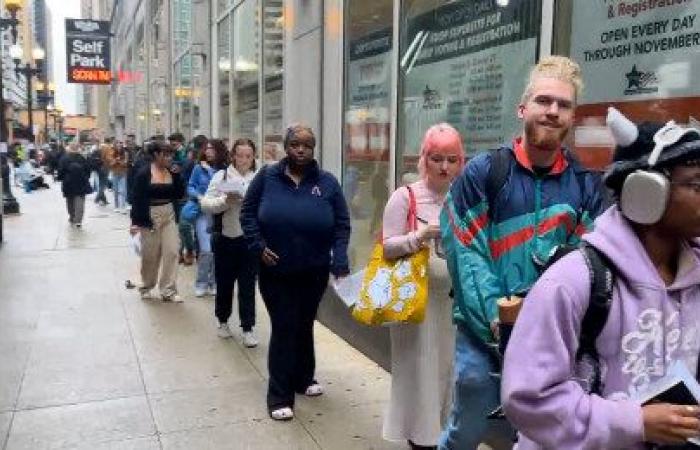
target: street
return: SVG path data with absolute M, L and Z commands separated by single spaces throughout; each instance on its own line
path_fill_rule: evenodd
M 245 349 L 237 338 L 224 340 L 216 336 L 212 297 L 196 300 L 192 292 L 193 268 L 181 270 L 179 284 L 185 303 L 142 302 L 135 291 L 125 289 L 125 279 L 138 282 L 137 259 L 127 250 L 128 217 L 95 205 L 90 195 L 86 201 L 86 216 L 82 230 L 70 229 L 59 184 L 53 184 L 51 189 L 25 194 L 15 189 L 23 214 L 5 217 L 5 241 L 0 249 L 0 446 L 3 450 L 65 448 L 92 449 L 397 449 L 405 446 L 381 440 L 382 415 L 389 392 L 390 375 L 321 325 L 316 324 L 317 377 L 326 387 L 326 394 L 318 398 L 297 398 L 294 421 L 278 424 L 269 419 L 265 405 L 267 341 L 270 321 L 259 298 L 257 331 L 261 344 L 256 349 Z

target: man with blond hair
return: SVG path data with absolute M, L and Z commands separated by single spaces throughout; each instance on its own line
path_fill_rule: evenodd
M 491 373 L 499 371 L 491 347 L 498 339 L 497 299 L 513 295 L 524 296 L 538 277 L 538 262 L 545 261 L 553 249 L 562 244 L 576 244 L 583 233 L 591 229 L 593 219 L 601 212 L 603 204 L 599 176 L 584 169 L 562 145 L 573 123 L 576 100 L 582 88 L 579 66 L 567 57 L 549 56 L 542 59 L 532 70 L 516 114 L 523 124 L 521 135 L 499 149 L 482 153 L 471 159 L 461 176 L 456 179 L 449 192 L 441 216 L 441 226 L 443 245 L 454 288 L 453 317 L 458 329 L 454 364 L 455 380 L 454 403 L 440 442 L 440 449 L 475 449 L 487 436 L 488 414 L 499 405 L 499 382 Z

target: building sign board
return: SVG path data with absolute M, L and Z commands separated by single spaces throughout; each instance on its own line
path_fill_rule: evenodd
M 612 138 L 605 130 L 605 117 L 608 106 L 615 106 L 634 121 L 648 120 L 662 122 L 672 119 L 681 124 L 692 122 L 700 113 L 700 80 L 697 76 L 700 58 L 700 2 L 688 0 L 598 0 L 598 1 L 573 1 L 571 55 L 581 66 L 585 87 L 576 112 L 575 145 L 581 160 L 589 166 L 604 167 L 611 159 Z
M 110 22 L 87 19 L 66 19 L 65 23 L 66 29 L 66 53 L 67 79 L 69 83 L 94 84 L 111 84 L 112 79 L 110 53 Z

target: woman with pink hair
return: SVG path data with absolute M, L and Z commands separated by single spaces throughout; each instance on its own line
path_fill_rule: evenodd
M 390 401 L 383 428 L 383 435 L 386 440 L 407 441 L 412 449 L 435 448 L 450 408 L 452 380 L 452 364 L 454 349 L 454 327 L 452 323 L 452 304 L 449 294 L 451 283 L 445 260 L 439 257 L 440 245 L 439 215 L 446 194 L 452 181 L 462 170 L 465 160 L 461 136 L 453 127 L 443 122 L 428 129 L 423 139 L 418 167 L 420 179 L 408 186 L 397 189 L 390 198 L 384 210 L 383 234 L 384 255 L 389 258 L 397 258 L 414 253 L 427 246 L 432 248 L 429 266 L 429 297 L 424 321 L 419 324 L 403 324 L 391 328 L 392 383 Z M 407 230 L 407 216 L 409 209 L 409 188 L 415 194 L 419 226 L 417 231 Z

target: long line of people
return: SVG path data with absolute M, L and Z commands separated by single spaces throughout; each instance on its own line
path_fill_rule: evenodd
M 675 361 L 685 362 L 695 377 L 700 346 L 698 327 L 700 286 L 697 212 L 700 208 L 700 133 L 670 124 L 635 125 L 611 110 L 610 125 L 617 142 L 614 163 L 604 177 L 581 166 L 565 146 L 583 84 L 578 65 L 567 57 L 544 57 L 532 70 L 516 111 L 523 130 L 513 141 L 466 161 L 462 136 L 446 122 L 430 127 L 423 138 L 418 163 L 419 180 L 394 192 L 384 209 L 383 245 L 386 258 L 398 258 L 430 248 L 428 303 L 423 323 L 394 325 L 391 329 L 392 387 L 382 435 L 388 440 L 406 442 L 410 448 L 476 449 L 481 442 L 507 442 L 511 436 L 491 435 L 488 417 L 503 403 L 504 414 L 520 432 L 517 449 L 642 448 L 648 444 L 680 444 L 700 434 L 700 407 L 640 404 L 635 396 L 663 377 Z M 233 337 L 229 324 L 236 285 L 242 342 L 255 348 L 255 281 L 271 319 L 267 405 L 272 420 L 292 420 L 296 395 L 317 396 L 325 391 L 315 376 L 313 323 L 331 274 L 338 280 L 349 274 L 347 250 L 351 229 L 347 205 L 339 182 L 313 159 L 317 141 L 311 128 L 293 124 L 284 135 L 285 158 L 274 164 L 259 168 L 254 141 L 238 138 L 228 150 L 223 141 L 197 136 L 187 148 L 180 133 L 150 141 L 140 153 L 133 144 L 104 150 L 104 165 L 110 169 L 116 211 L 123 211 L 125 197 L 131 204 L 131 232 L 141 236 L 141 298 L 183 301 L 177 287 L 177 262 L 191 263 L 197 254 L 196 297 L 215 296 L 216 333 L 222 338 Z M 582 244 L 598 247 L 614 275 L 610 291 L 610 320 L 603 316 L 600 333 L 600 390 L 582 384 L 577 350 L 594 272 L 577 253 L 555 263 L 542 275 L 543 264 L 557 247 Z M 517 321 L 505 356 L 494 350 L 502 338 L 498 300 L 525 297 L 521 320 Z M 72 223 L 80 224 L 85 185 L 71 190 L 70 169 L 78 160 L 72 147 L 59 170 Z M 418 228 L 409 228 L 406 218 L 414 198 Z M 503 388 L 497 376 L 504 357 Z M 634 347 L 629 339 L 643 340 Z

